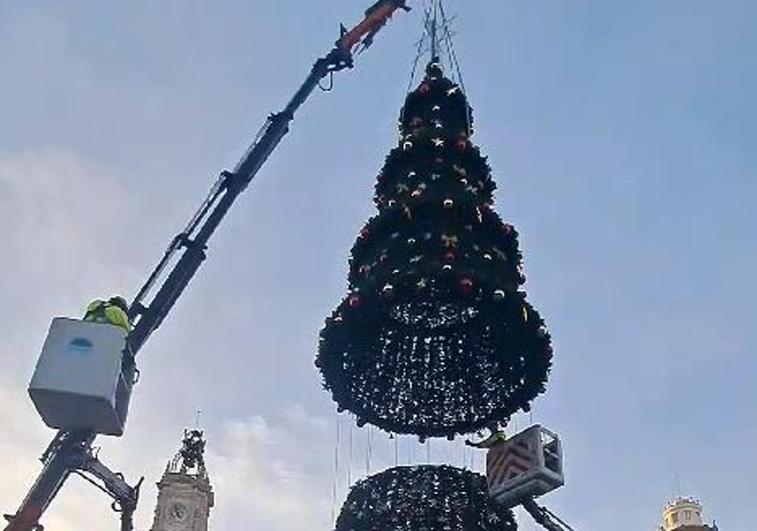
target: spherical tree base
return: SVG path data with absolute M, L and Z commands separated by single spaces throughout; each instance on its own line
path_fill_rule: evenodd
M 490 499 L 485 478 L 479 474 L 448 466 L 396 467 L 361 481 L 353 487 L 338 518 L 335 531 L 517 531 L 517 526 L 512 512 Z

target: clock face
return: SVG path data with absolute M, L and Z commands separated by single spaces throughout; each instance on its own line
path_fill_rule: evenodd
M 167 517 L 169 523 L 174 524 L 181 524 L 186 523 L 189 519 L 189 508 L 185 504 L 178 502 L 173 502 L 168 506 L 168 510 Z

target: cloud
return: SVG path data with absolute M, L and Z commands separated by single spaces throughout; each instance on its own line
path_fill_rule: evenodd
M 66 312 L 77 314 L 89 299 L 125 283 L 126 268 L 119 267 L 125 258 L 122 243 L 128 237 L 129 211 L 128 196 L 112 174 L 69 150 L 53 147 L 0 156 L 0 226 L 4 227 L 4 253 L 3 274 L 0 278 L 0 290 L 5 302 L 0 308 L 0 329 L 3 333 L 3 351 L 11 343 L 29 344 L 29 337 L 38 337 L 49 316 Z
M 213 528 L 230 529 L 242 522 L 255 523 L 250 527 L 278 531 L 302 531 L 322 528 L 327 529 L 330 523 L 331 499 L 326 471 L 322 469 L 332 452 L 329 445 L 330 434 L 323 419 L 309 416 L 303 407 L 294 407 L 288 411 L 280 422 L 273 424 L 258 416 L 242 421 L 232 421 L 227 424 L 220 443 L 210 446 L 208 461 L 216 491 L 219 492 L 217 509 L 211 519 Z
M 130 195 L 112 172 L 64 147 L 50 147 L 0 155 L 0 224 L 6 228 L 4 274 L 0 276 L 0 293 L 4 294 L 0 312 L 0 357 L 5 369 L 0 375 L 0 419 L 4 420 L 0 440 L 0 458 L 5 464 L 0 483 L 0 511 L 13 512 L 40 470 L 38 457 L 54 433 L 43 426 L 24 390 L 52 315 L 77 315 L 88 300 L 126 284 L 134 266 L 127 255 L 129 230 L 147 224 L 137 217 Z M 310 415 L 303 406 L 292 406 L 279 414 L 220 420 L 217 438 L 210 432 L 208 463 L 218 502 L 210 520 L 214 529 L 233 529 L 241 522 L 272 531 L 329 529 L 332 506 L 329 467 L 333 450 L 332 434 L 324 419 Z M 147 477 L 137 517 L 138 528 L 150 529 L 155 498 L 154 482 L 158 480 L 164 463 L 172 455 L 158 455 L 158 448 L 175 447 L 179 438 L 166 430 L 159 433 L 139 433 L 141 424 L 157 422 L 154 413 L 131 426 L 130 441 L 103 439 L 103 460 L 118 470 L 120 464 L 131 481 L 143 472 Z M 108 529 L 117 521 L 104 495 L 82 480 L 72 476 L 43 519 L 48 528 L 57 530 Z
M 0 417 L 3 423 L 0 446 L 5 471 L 0 481 L 0 511 L 12 513 L 42 467 L 37 459 L 54 433 L 44 427 L 24 390 L 52 315 L 75 315 L 98 288 L 118 283 L 118 269 L 111 266 L 116 262 L 112 228 L 127 219 L 127 196 L 110 173 L 67 149 L 51 147 L 0 155 L 0 226 L 4 227 L 3 273 L 0 277 L 0 291 L 3 299 L 0 309 L 0 358 L 4 364 L 0 376 Z M 46 522 L 51 529 L 106 528 L 112 520 L 107 503 L 92 504 L 95 495 L 88 484 L 73 479 L 53 505 Z

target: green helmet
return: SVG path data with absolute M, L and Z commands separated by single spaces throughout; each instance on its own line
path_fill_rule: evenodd
M 123 297 L 119 296 L 113 296 L 108 302 L 114 306 L 119 308 L 128 313 L 129 309 L 128 303 Z

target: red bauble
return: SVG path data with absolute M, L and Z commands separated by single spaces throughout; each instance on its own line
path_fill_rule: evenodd
M 502 232 L 507 235 L 511 234 L 514 229 L 514 227 L 510 224 L 504 224 L 502 227 Z
M 362 304 L 362 298 L 358 295 L 353 295 L 349 297 L 348 303 L 351 308 L 357 308 L 361 306 Z
M 447 252 L 444 256 L 443 258 L 444 262 L 448 263 L 454 261 L 456 257 L 455 253 L 451 252 Z
M 370 235 L 370 230 L 366 227 L 367 228 L 363 228 L 360 233 L 360 238 L 365 239 L 367 239 Z
M 456 145 L 457 149 L 461 151 L 465 151 L 468 147 L 468 143 L 465 139 L 461 139 L 457 141 Z
M 459 289 L 462 295 L 470 295 L 474 289 L 474 285 L 473 281 L 469 278 L 464 278 L 459 281 L 458 286 Z
M 430 92 L 431 88 L 427 83 L 424 83 L 420 85 L 419 90 L 420 93 L 425 94 L 429 92 Z

